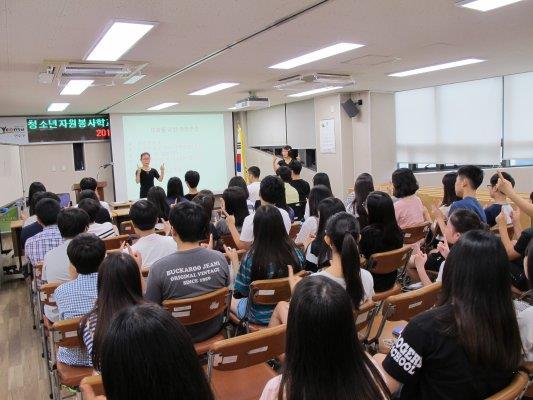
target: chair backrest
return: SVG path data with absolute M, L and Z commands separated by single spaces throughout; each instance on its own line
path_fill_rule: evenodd
M 106 250 L 112 250 L 119 249 L 122 243 L 122 242 L 126 241 L 127 242 L 130 237 L 130 235 L 118 235 L 120 236 L 111 237 L 103 239 L 103 240 L 105 244 Z
M 356 310 L 354 311 L 354 315 L 356 327 L 356 332 L 362 332 L 367 329 L 375 314 L 377 310 L 377 303 L 370 299 L 369 298 L 366 302 L 361 305 L 358 311 Z
M 93 375 L 86 377 L 81 380 L 80 385 L 87 385 L 91 387 L 94 392 L 95 396 L 103 396 L 105 395 L 103 383 L 101 375 Z
M 431 224 L 430 222 L 424 222 L 424 223 L 404 228 L 402 231 L 404 235 L 404 244 L 413 244 L 418 242 L 423 239 L 425 239 L 430 228 Z
M 382 311 L 384 318 L 390 321 L 399 321 L 403 320 L 408 321 L 417 315 L 433 307 L 435 304 L 440 293 L 442 285 L 440 281 L 426 286 L 419 289 L 391 296 L 386 299 L 384 303 L 383 311 Z
M 237 247 L 233 238 L 231 234 L 227 235 L 222 235 L 221 238 L 222 242 L 227 246 L 233 248 L 237 248 Z
M 54 293 L 57 288 L 62 282 L 55 282 L 51 283 L 43 284 L 40 288 L 40 300 L 42 304 L 52 307 L 56 307 L 56 301 L 55 303 Z
M 507 230 L 509 238 L 512 239 L 514 235 L 514 227 L 512 224 L 508 224 L 510 225 L 507 225 Z M 491 228 L 490 231 L 495 234 L 499 236 L 499 228 L 497 224 Z
M 209 357 L 208 362 L 208 376 L 210 376 L 212 369 L 223 371 L 228 371 L 240 369 L 266 362 L 267 361 L 284 353 L 285 349 L 285 341 L 286 325 L 285 324 L 274 327 L 263 329 L 255 332 L 216 342 L 212 345 L 208 353 Z
M 81 342 L 78 336 L 78 328 L 80 323 L 81 317 L 77 318 L 62 320 L 55 322 L 52 327 L 53 336 L 53 340 L 55 344 L 61 347 L 65 347 L 69 348 L 81 346 Z
M 490 397 L 486 398 L 486 400 L 514 400 L 520 398 L 527 388 L 528 384 L 528 377 L 526 373 L 522 371 L 519 371 L 508 386 Z
M 373 254 L 367 264 L 369 267 L 369 271 L 375 274 L 386 274 L 400 269 L 404 269 L 408 262 L 413 249 L 409 246 L 403 246 L 402 248 L 386 252 L 378 253 Z
M 291 297 L 291 291 L 288 278 L 277 278 L 279 279 L 259 280 L 252 282 L 250 286 L 250 293 L 249 298 L 254 304 L 263 305 L 275 305 L 281 301 L 288 301 Z
M 226 286 L 215 291 L 191 298 L 167 300 L 163 301 L 162 306 L 170 312 L 177 319 L 184 325 L 188 325 L 195 324 L 210 320 L 223 313 L 226 309 L 229 303 L 229 290 Z
M 135 232 L 132 221 L 123 221 L 122 223 L 121 221 L 119 228 L 119 232 L 122 234 L 126 234 L 131 235 L 135 234 Z
M 289 237 L 294 240 L 297 236 L 301 228 L 301 224 L 299 223 L 293 223 L 291 226 L 289 233 Z

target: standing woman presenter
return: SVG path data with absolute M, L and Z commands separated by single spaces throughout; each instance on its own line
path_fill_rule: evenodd
M 150 155 L 147 151 L 141 154 L 140 158 L 142 165 L 137 168 L 135 176 L 136 178 L 136 183 L 139 184 L 140 182 L 140 198 L 146 198 L 148 193 L 149 189 L 154 186 L 154 178 L 161 182 L 163 181 L 165 168 L 164 163 L 160 166 L 160 173 L 155 169 L 150 167 Z

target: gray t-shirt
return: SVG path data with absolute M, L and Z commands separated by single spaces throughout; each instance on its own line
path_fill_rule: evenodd
M 223 254 L 213 250 L 199 247 L 189 250 L 176 252 L 167 256 L 152 264 L 148 278 L 145 298 L 150 301 L 159 304 L 168 299 L 191 298 L 228 286 L 230 279 L 229 266 Z M 222 324 L 222 314 L 221 316 L 208 321 L 186 327 L 191 336 L 193 342 L 203 341 L 215 335 L 220 331 Z

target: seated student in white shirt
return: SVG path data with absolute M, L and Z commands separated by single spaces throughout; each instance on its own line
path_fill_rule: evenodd
M 98 197 L 97 190 L 97 182 L 94 178 L 90 177 L 86 177 L 81 179 L 79 183 L 80 189 L 81 191 L 88 190 L 92 190 Z M 108 203 L 104 201 L 102 201 L 98 199 L 102 207 L 108 211 L 110 214 L 110 207 Z
M 249 196 L 248 200 L 255 204 L 259 200 L 260 178 L 260 169 L 256 166 L 252 166 L 248 168 L 248 183 L 249 181 L 248 188 Z
M 158 210 L 152 203 L 147 200 L 139 200 L 131 206 L 129 213 L 136 235 L 140 237 L 130 248 L 135 252 L 139 252 L 142 258 L 143 267 L 149 267 L 158 260 L 177 251 L 177 245 L 171 236 L 163 236 L 155 232 Z M 170 234 L 170 223 L 164 223 L 166 235 Z M 126 248 L 123 252 L 129 252 Z
M 72 239 L 81 233 L 85 232 L 89 226 L 89 217 L 86 212 L 79 208 L 71 207 L 66 209 L 61 210 L 57 218 L 57 222 L 58 228 L 64 240 L 64 242 L 46 253 L 44 257 L 43 264 L 42 280 L 49 283 L 70 281 L 72 278 L 70 268 L 71 264 L 67 254 L 67 248 Z M 58 308 L 45 305 L 44 310 L 46 316 L 52 323 L 59 319 Z
M 286 209 L 285 196 L 285 189 L 283 181 L 279 177 L 270 175 L 264 178 L 260 184 L 260 195 L 261 205 L 273 205 L 278 208 L 282 216 L 287 233 L 290 232 L 292 222 Z M 240 249 L 244 249 L 249 250 L 254 239 L 253 232 L 253 228 L 254 214 L 250 215 L 245 218 L 242 227 L 240 235 L 235 225 L 235 217 L 225 214 L 226 222 L 237 247 Z
M 112 218 L 110 209 L 107 209 L 101 206 L 99 211 L 95 218 L 95 222 L 100 223 L 111 222 Z M 84 199 L 93 199 L 101 204 L 97 195 L 93 190 L 87 189 L 81 191 L 78 196 L 78 202 L 80 202 Z M 74 206 L 78 208 L 78 205 Z
M 94 234 L 102 239 L 110 237 L 118 236 L 118 229 L 111 222 L 97 223 L 96 218 L 98 214 L 102 208 L 98 202 L 92 199 L 83 199 L 78 203 L 78 207 L 86 211 L 89 216 L 90 222 L 89 228 L 87 232 Z

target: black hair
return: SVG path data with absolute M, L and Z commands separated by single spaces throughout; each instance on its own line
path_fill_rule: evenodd
M 500 239 L 488 231 L 475 230 L 465 233 L 451 249 L 446 261 L 443 278 L 441 317 L 445 322 L 444 334 L 455 338 L 466 353 L 470 362 L 474 365 L 501 371 L 514 371 L 521 362 L 522 345 L 511 294 L 511 282 L 506 251 Z
M 65 239 L 73 238 L 79 234 L 85 232 L 89 225 L 90 221 L 88 214 L 83 210 L 79 208 L 75 207 L 70 207 L 60 211 L 57 217 L 57 225 L 62 237 Z
M 253 222 L 253 228 L 254 240 L 251 247 L 250 252 L 253 262 L 251 277 L 251 281 L 262 279 L 271 279 L 284 277 L 288 277 L 288 270 L 287 265 L 292 265 L 295 272 L 299 272 L 301 263 L 298 259 L 294 242 L 288 236 L 281 213 L 274 205 L 263 205 L 257 209 L 254 215 Z M 268 275 L 270 271 L 274 271 L 272 275 Z
M 401 247 L 403 240 L 403 234 L 397 223 L 396 219 L 394 206 L 391 197 L 386 193 L 379 191 L 374 191 L 367 196 L 366 205 L 368 213 L 368 219 L 369 225 L 375 225 L 380 227 L 383 232 L 383 237 L 382 242 L 383 248 L 387 248 L 391 249 Z
M 449 172 L 443 176 L 442 180 L 443 188 L 443 194 L 442 205 L 447 207 L 451 205 L 455 201 L 461 199 L 457 195 L 455 191 L 455 184 L 457 177 L 457 172 Z
M 211 221 L 215 202 L 215 198 L 213 192 L 209 190 L 201 190 L 192 200 L 192 202 L 201 206 L 205 213 L 207 218 L 207 224 L 209 225 Z
M 98 270 L 97 287 L 97 299 L 92 310 L 84 316 L 80 322 L 80 327 L 78 331 L 78 336 L 83 339 L 83 332 L 88 321 L 94 316 L 96 317 L 96 325 L 93 336 L 92 354 L 90 354 L 94 368 L 99 371 L 101 367 L 101 350 L 103 341 L 113 318 L 119 311 L 130 306 L 143 303 L 143 297 L 140 270 L 135 260 L 131 255 L 121 252 L 117 252 L 108 255 L 102 262 Z
M 91 190 L 95 191 L 97 188 L 97 180 L 91 177 L 85 177 L 80 180 L 79 185 L 81 190 Z
M 59 204 L 60 202 L 60 198 L 55 193 L 51 192 L 42 191 L 38 191 L 34 193 L 30 202 L 30 215 L 35 215 L 35 207 L 38 202 L 42 199 L 48 198 L 51 199 L 56 200 Z
M 170 211 L 170 207 L 166 200 L 166 196 L 165 192 L 163 188 L 158 186 L 152 186 L 148 191 L 146 199 L 150 202 L 156 207 L 157 211 L 158 218 L 161 218 L 168 221 L 168 216 Z
M 43 198 L 36 203 L 35 208 L 35 213 L 39 221 L 45 226 L 57 224 L 57 218 L 60 211 L 61 211 L 61 207 L 59 202 L 53 199 L 49 198 Z
M 320 172 L 316 174 L 315 174 L 313 178 L 313 186 L 319 185 L 323 185 L 328 187 L 331 191 L 331 184 L 329 178 L 329 177 L 326 173 Z
M 258 179 L 260 176 L 260 171 L 259 167 L 255 166 L 252 166 L 248 168 L 248 174 L 252 175 L 253 176 Z
M 73 238 L 67 248 L 67 255 L 71 263 L 79 274 L 85 275 L 94 273 L 98 271 L 99 266 L 103 260 L 106 254 L 106 249 L 104 241 L 96 235 L 89 233 L 81 233 Z
M 284 150 L 288 150 L 288 151 L 292 150 L 292 147 L 290 145 L 286 145 L 281 148 Z
M 183 242 L 198 242 L 204 239 L 207 235 L 207 231 L 209 220 L 205 211 L 201 206 L 193 202 L 182 202 L 171 208 L 169 219 L 171 225 L 174 231 Z
M 456 232 L 463 234 L 471 230 L 482 230 L 486 229 L 486 224 L 483 223 L 477 213 L 471 210 L 467 209 L 457 209 L 449 216 L 448 221 L 453 227 Z
M 299 161 L 297 160 L 293 160 L 289 165 L 290 170 L 296 175 L 299 175 L 301 172 L 303 164 Z
M 168 180 L 167 185 L 167 194 L 166 192 L 167 197 L 171 198 L 175 198 L 179 201 L 183 196 L 184 198 L 184 191 L 182 182 L 180 178 L 178 177 L 172 177 Z
M 142 152 L 144 153 L 141 153 L 140 158 L 141 160 L 144 155 L 148 155 L 150 157 L 151 156 L 150 153 L 146 152 Z
M 318 217 L 318 206 L 321 201 L 325 199 L 333 196 L 331 189 L 324 185 L 316 185 L 310 190 L 309 199 L 309 206 L 310 216 Z
M 184 176 L 185 181 L 188 185 L 191 188 L 195 188 L 198 186 L 200 179 L 200 174 L 196 171 L 195 171 L 190 170 L 185 173 L 185 178 Z
M 516 186 L 515 185 L 515 181 L 513 177 L 508 173 L 504 171 L 501 172 L 501 173 L 504 178 L 511 183 L 512 187 Z M 493 188 L 497 184 L 499 177 L 497 173 L 493 175 L 492 175 L 490 179 L 490 184 Z
M 373 179 L 371 175 L 367 173 L 361 173 L 356 179 L 354 185 L 354 199 L 352 203 L 352 207 L 354 211 L 358 216 L 358 220 L 360 228 L 365 228 L 368 224 L 368 215 L 364 205 L 368 196 L 368 194 L 374 191 Z
M 527 247 L 525 252 L 525 256 L 527 259 L 527 264 L 525 268 L 527 272 L 530 288 L 533 288 L 533 239 L 531 239 Z
M 158 219 L 158 210 L 156 206 L 151 202 L 147 200 L 137 200 L 131 207 L 129 211 L 129 215 L 133 224 L 137 228 L 142 231 L 147 231 L 153 229 L 157 223 Z
M 242 227 L 243 221 L 249 214 L 247 203 L 247 199 L 246 194 L 242 188 L 235 186 L 231 186 L 224 190 L 222 197 L 224 201 L 226 211 L 229 215 L 233 215 L 235 218 L 235 225 L 238 227 Z
M 289 157 L 291 158 L 293 162 L 298 160 L 296 160 L 298 156 L 298 150 L 296 149 L 290 149 L 288 153 L 289 153 Z
M 312 276 L 302 280 L 296 287 L 290 303 L 287 323 L 285 353 L 285 360 L 282 372 L 282 377 L 277 398 L 289 400 L 314 399 L 358 400 L 372 400 L 390 398 L 390 393 L 377 368 L 365 352 L 357 336 L 351 300 L 347 293 L 339 284 L 324 276 Z M 319 359 L 321 368 L 316 367 Z
M 188 331 L 168 312 L 155 304 L 144 304 L 124 308 L 119 311 L 109 326 L 102 345 L 101 360 L 101 374 L 107 400 L 142 400 L 151 398 L 161 400 L 193 399 L 198 400 L 214 400 L 213 395 L 205 374 L 200 364 Z
M 30 215 L 34 215 L 32 204 L 32 199 L 35 193 L 40 192 L 46 192 L 46 188 L 45 187 L 41 182 L 35 181 L 30 184 L 28 191 L 28 196 L 26 202 L 26 206 L 30 208 Z
M 331 259 L 331 250 L 324 240 L 326 233 L 326 226 L 329 219 L 334 215 L 340 212 L 345 212 L 346 210 L 344 203 L 340 200 L 331 196 L 321 201 L 318 206 L 319 221 L 316 234 L 316 238 L 313 242 L 314 253 L 318 256 L 317 265 L 319 267 L 329 264 L 329 260 Z
M 285 209 L 286 207 L 285 189 L 283 181 L 277 176 L 270 175 L 263 178 L 260 184 L 260 189 L 259 193 L 262 200 L 277 207 Z
M 84 199 L 92 199 L 99 202 L 99 199 L 95 191 L 91 189 L 80 190 L 78 197 L 78 202 Z
M 281 166 L 276 170 L 276 174 L 280 177 L 282 181 L 288 183 L 292 181 L 292 177 L 290 168 L 286 166 Z
M 90 221 L 90 223 L 94 223 L 101 208 L 102 208 L 100 202 L 96 200 L 89 198 L 85 198 L 78 203 L 78 208 L 82 209 L 88 214 Z
M 412 170 L 408 168 L 400 168 L 393 172 L 392 177 L 393 191 L 393 195 L 398 198 L 403 198 L 415 194 L 419 187 L 418 183 L 414 174 Z
M 231 187 L 238 187 L 242 188 L 245 192 L 246 196 L 246 200 L 247 198 L 248 200 L 249 194 L 248 188 L 246 182 L 242 176 L 235 176 L 230 179 L 230 180 L 228 184 L 228 188 Z
M 473 189 L 477 189 L 482 184 L 484 176 L 483 170 L 477 166 L 473 165 L 467 165 L 460 167 L 457 171 L 458 177 L 466 178 L 469 181 L 470 185 Z
M 329 218 L 326 224 L 325 234 L 330 238 L 331 243 L 334 248 L 341 256 L 341 260 L 343 276 L 346 283 L 346 290 L 352 301 L 354 309 L 358 309 L 364 298 L 364 289 L 361 279 L 360 256 L 357 243 L 360 232 L 360 228 L 357 220 L 354 215 L 346 212 L 338 212 Z

